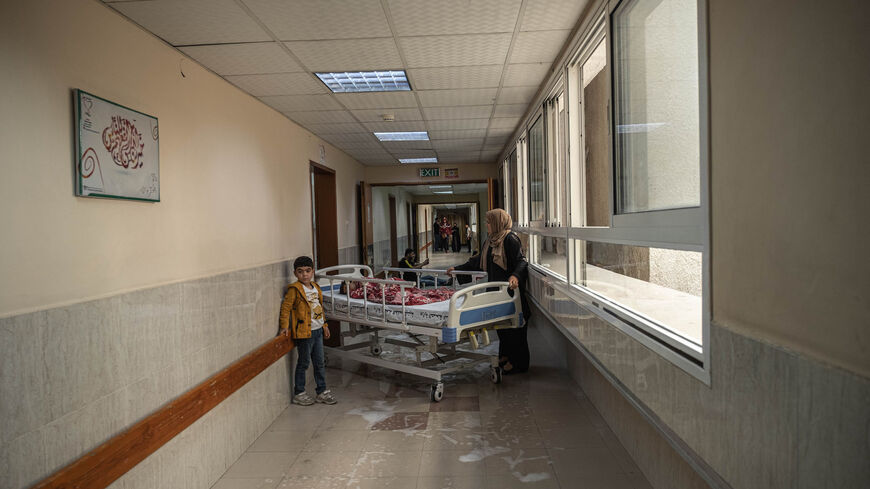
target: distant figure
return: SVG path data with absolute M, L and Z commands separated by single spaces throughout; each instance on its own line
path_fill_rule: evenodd
M 466 224 L 465 228 L 465 232 L 468 248 L 468 249 L 469 254 L 472 250 L 472 241 L 473 233 L 471 228 L 470 225 Z
M 439 251 L 441 247 L 440 229 L 440 225 L 437 216 L 433 223 L 433 251 Z
M 416 263 L 416 252 L 411 248 L 406 248 L 404 257 L 399 261 L 399 268 L 417 269 L 421 269 L 423 265 Z M 431 275 L 420 276 L 419 287 L 436 286 L 436 278 Z M 417 274 L 413 272 L 403 272 L 402 278 L 406 281 L 417 282 Z M 437 278 L 437 286 L 443 286 L 452 284 L 452 279 L 447 279 Z
M 444 252 L 449 252 L 449 248 L 450 238 L 452 231 L 450 226 L 447 221 L 447 217 L 442 217 L 440 225 L 440 233 L 442 241 L 442 247 Z
M 452 252 L 459 252 L 461 249 L 461 237 L 459 231 L 460 231 L 458 225 L 454 222 L 451 228 L 452 238 L 453 239 L 452 246 Z
M 326 385 L 324 358 L 323 338 L 330 338 L 329 328 L 324 327 L 324 317 L 322 305 L 322 291 L 317 283 L 313 282 L 314 270 L 313 260 L 307 256 L 300 256 L 294 262 L 294 271 L 297 281 L 289 285 L 281 307 L 279 321 L 281 335 L 291 336 L 294 340 L 298 353 L 298 358 L 294 378 L 294 395 L 291 402 L 304 406 L 312 405 L 316 402 L 334 405 L 337 401 Z M 316 399 L 305 393 L 306 372 L 313 359 L 316 386 Z

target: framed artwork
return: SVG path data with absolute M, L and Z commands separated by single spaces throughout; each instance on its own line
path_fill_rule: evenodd
M 160 202 L 159 157 L 159 135 L 157 118 L 117 104 L 81 90 L 74 90 L 74 100 L 76 125 L 75 134 L 76 149 L 75 158 L 75 196 L 112 198 L 155 202 Z

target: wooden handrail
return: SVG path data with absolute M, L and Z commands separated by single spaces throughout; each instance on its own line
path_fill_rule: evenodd
M 148 416 L 79 458 L 35 486 L 34 489 L 104 489 L 196 421 L 292 349 L 293 341 L 289 336 L 279 335 Z

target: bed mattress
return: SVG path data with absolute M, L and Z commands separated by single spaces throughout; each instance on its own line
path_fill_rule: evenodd
M 368 302 L 368 318 L 375 320 L 382 320 L 382 314 L 386 309 L 386 320 L 390 322 L 411 324 L 436 328 L 440 328 L 446 325 L 449 312 L 450 299 L 422 305 L 405 306 L 405 315 L 403 320 L 401 305 L 388 305 L 384 306 L 380 303 Z M 323 292 L 324 310 L 328 320 L 332 309 L 333 300 L 335 302 L 335 311 L 344 316 L 348 315 L 348 296 L 324 287 Z M 361 319 L 365 317 L 365 303 L 363 299 L 350 298 L 350 317 Z M 461 305 L 465 297 L 460 297 L 456 305 Z

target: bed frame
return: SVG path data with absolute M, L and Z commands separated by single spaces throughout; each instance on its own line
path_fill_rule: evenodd
M 446 323 L 439 327 L 410 323 L 407 314 L 412 306 L 387 304 L 383 293 L 380 303 L 368 301 L 367 294 L 363 294 L 364 299 L 352 299 L 345 294 L 346 309 L 342 311 L 335 307 L 338 300 L 334 294 L 346 282 L 360 282 L 364 288 L 375 284 L 398 285 L 403 296 L 405 289 L 418 286 L 422 275 L 431 275 L 435 277 L 448 275 L 446 270 L 385 268 L 387 279 L 374 279 L 371 268 L 365 265 L 340 265 L 317 270 L 314 277 L 329 300 L 323 299 L 326 319 L 347 322 L 349 326 L 340 336 L 340 347 L 326 347 L 328 355 L 403 372 L 434 380 L 430 393 L 432 401 L 438 402 L 444 397 L 443 375 L 472 368 L 485 361 L 490 364 L 490 378 L 495 383 L 501 383 L 502 373 L 497 356 L 474 351 L 490 344 L 492 331 L 504 328 L 517 328 L 523 325 L 522 308 L 518 292 L 510 296 L 508 282 L 478 282 L 487 275 L 482 272 L 452 271 L 453 287 L 457 289 L 450 299 Z M 414 351 L 416 362 L 412 364 L 380 358 L 383 342 Z M 389 280 L 390 274 L 416 273 L 416 281 Z M 380 337 L 381 330 L 406 333 L 407 338 Z M 471 277 L 471 284 L 463 288 L 454 277 L 463 275 Z M 369 340 L 347 344 L 344 340 L 367 334 Z M 352 305 L 362 305 L 362 313 L 354 313 Z M 471 347 L 459 350 L 458 346 Z

